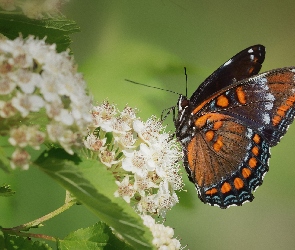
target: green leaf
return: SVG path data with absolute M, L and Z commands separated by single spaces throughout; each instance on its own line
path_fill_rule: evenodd
M 10 187 L 10 185 L 4 185 L 0 187 L 0 196 L 2 196 L 6 197 L 11 196 L 15 194 L 15 190 L 14 192 Z
M 46 42 L 51 44 L 56 42 L 57 48 L 58 52 L 66 50 L 70 46 L 71 40 L 69 35 L 78 32 L 80 29 L 74 21 L 66 19 L 63 17 L 56 19 L 49 19 L 49 18 L 38 20 L 28 18 L 24 15 L 8 14 L 0 14 L 0 33 L 1 33 L 10 39 L 15 39 L 21 33 L 24 38 L 30 35 L 34 35 L 40 39 L 42 39 L 46 36 L 47 37 Z
M 48 246 L 45 242 L 35 241 L 30 240 L 32 239 L 15 236 L 5 234 L 2 232 L 0 232 L 0 249 L 5 249 L 10 250 L 14 249 L 15 250 L 52 250 L 52 248 Z
M 77 156 L 71 156 L 61 149 L 52 149 L 40 156 L 35 163 L 46 173 L 62 185 L 66 189 L 76 196 L 78 200 L 99 217 L 103 221 L 113 228 L 118 233 L 131 245 L 136 249 L 152 249 L 152 235 L 148 228 L 144 226 L 142 220 L 139 216 L 123 199 L 114 197 L 114 193 L 117 187 L 115 183 L 115 179 L 109 171 L 107 171 L 106 167 L 97 161 L 85 159 L 84 158 L 82 163 Z
M 80 229 L 76 231 L 71 233 L 62 240 L 59 240 L 58 244 L 59 250 L 66 250 L 70 249 L 73 250 L 78 249 L 76 250 L 84 249 L 82 250 L 93 249 L 98 249 L 111 250 L 115 249 L 126 250 L 131 250 L 132 248 L 128 245 L 120 240 L 115 236 L 110 228 L 104 223 L 99 222 L 94 225 L 90 227 L 84 229 Z

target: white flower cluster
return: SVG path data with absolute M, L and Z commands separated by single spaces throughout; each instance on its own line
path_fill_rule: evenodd
M 117 180 L 118 189 L 114 195 L 122 197 L 126 202 L 134 204 L 137 211 L 142 214 L 150 213 L 164 215 L 164 213 L 178 202 L 178 198 L 175 191 L 183 189 L 183 182 L 179 170 L 179 162 L 182 158 L 182 153 L 175 139 L 171 139 L 169 134 L 165 133 L 160 121 L 153 117 L 144 122 L 137 118 L 135 112 L 132 108 L 127 107 L 120 113 L 115 106 L 105 101 L 102 105 L 93 107 L 92 112 L 94 126 L 83 144 L 95 154 L 114 174 Z M 111 138 L 112 141 L 106 142 Z
M 175 238 L 173 238 L 174 234 L 174 230 L 170 227 L 166 227 L 162 224 L 160 224 L 156 223 L 154 219 L 151 216 L 147 215 L 143 215 L 142 217 L 144 225 L 148 227 L 151 231 L 153 236 L 153 242 L 152 240 L 153 245 L 155 245 L 157 249 L 162 250 L 173 250 L 184 249 L 182 248 L 179 240 Z
M 60 9 L 61 5 L 70 0 L 0 0 L 0 8 L 1 8 L 6 11 L 18 11 L 20 8 L 24 14 L 25 15 L 30 18 L 36 19 L 40 19 L 48 16 L 58 14 Z
M 55 45 L 46 45 L 44 40 L 40 40 L 30 37 L 27 39 L 18 38 L 14 40 L 0 40 L 0 109 L 1 135 L 10 135 L 9 142 L 16 147 L 16 151 L 12 154 L 11 164 L 14 169 L 17 166 L 27 170 L 30 157 L 25 148 L 29 146 L 37 150 L 43 142 L 60 144 L 68 153 L 73 154 L 72 147 L 82 144 L 83 136 L 87 135 L 87 128 L 92 121 L 91 115 L 88 110 L 91 110 L 91 99 L 86 92 L 86 85 L 82 77 L 77 71 L 72 59 L 67 52 L 56 53 Z

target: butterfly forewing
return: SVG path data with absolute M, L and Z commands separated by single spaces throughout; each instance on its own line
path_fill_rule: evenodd
M 209 112 L 216 112 L 231 116 L 238 122 L 257 131 L 266 139 L 270 146 L 273 146 L 277 144 L 282 136 L 286 133 L 288 127 L 294 118 L 295 90 L 295 83 L 294 79 L 295 75 L 295 68 L 293 67 L 272 70 L 239 82 L 230 86 L 227 88 L 220 91 L 206 101 L 203 107 L 197 107 L 198 111 L 198 115 L 205 114 Z
M 269 148 L 277 144 L 282 136 L 286 133 L 288 127 L 294 119 L 295 109 L 295 67 L 284 68 L 273 70 L 257 75 L 263 61 L 265 52 L 263 45 L 257 45 L 244 50 L 235 56 L 213 73 L 197 90 L 189 100 L 181 95 L 178 102 L 178 116 L 175 120 L 176 136 L 181 143 L 185 154 L 184 163 L 190 180 L 195 183 L 200 199 L 205 203 L 225 208 L 231 205 L 241 205 L 246 201 L 252 201 L 254 197 L 252 193 L 256 188 L 262 184 L 263 178 L 268 169 L 268 161 L 270 157 Z
M 236 82 L 252 76 L 258 74 L 262 66 L 265 56 L 265 47 L 262 45 L 255 45 L 250 47 L 243 50 L 226 62 L 221 66 L 205 80 L 193 94 L 190 99 L 193 105 L 197 105 L 212 95 L 216 92 Z

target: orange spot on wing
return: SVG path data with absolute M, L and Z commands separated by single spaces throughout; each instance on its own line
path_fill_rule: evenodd
M 216 152 L 219 152 L 223 145 L 222 138 L 222 136 L 219 136 L 216 142 L 214 143 L 213 148 Z
M 231 189 L 231 187 L 229 183 L 227 182 L 226 182 L 222 185 L 221 190 L 221 192 L 224 193 L 226 193 L 230 191 Z
M 280 110 L 284 112 L 286 112 L 290 107 L 290 106 L 283 104 L 285 105 L 280 105 L 282 106 L 278 107 L 278 110 Z
M 229 101 L 227 97 L 223 95 L 221 95 L 217 97 L 217 101 L 216 104 L 221 107 L 226 108 L 224 107 L 228 107 L 229 103 Z
M 285 111 L 280 109 L 277 110 L 277 115 L 281 117 L 285 116 Z
M 251 170 L 250 170 L 247 168 L 243 168 L 242 170 L 242 174 L 244 178 L 248 178 L 251 174 Z
M 237 177 L 237 178 L 234 179 L 234 185 L 237 190 L 238 190 L 244 187 L 244 183 L 242 179 Z
M 259 148 L 256 146 L 255 145 L 252 149 L 252 153 L 256 156 L 260 155 L 259 154 Z
M 285 115 L 288 110 L 294 105 L 295 99 L 295 95 L 291 96 L 282 104 L 282 105 L 278 107 L 276 113 L 278 114 L 274 116 L 272 120 L 273 125 L 275 126 L 279 124 Z
M 255 134 L 253 138 L 253 141 L 257 144 L 259 144 L 261 141 L 261 139 L 259 135 L 257 134 Z
M 218 121 L 214 123 L 213 127 L 215 130 L 219 129 L 222 125 L 223 124 L 222 121 Z
M 255 168 L 257 165 L 257 159 L 253 157 L 251 158 L 250 159 L 248 163 L 251 168 Z
M 208 195 L 213 195 L 217 193 L 219 191 L 215 188 L 212 188 L 208 190 L 204 193 Z
M 205 135 L 205 136 L 207 140 L 207 141 L 211 141 L 214 137 L 214 131 L 210 130 L 211 131 L 207 131 Z
M 195 125 L 196 127 L 201 128 L 205 125 L 206 125 L 207 121 L 210 122 L 218 122 L 223 119 L 227 119 L 225 118 L 229 117 L 222 114 L 214 113 L 210 113 L 206 114 L 200 117 L 195 121 Z
M 277 115 L 273 117 L 272 122 L 274 126 L 278 125 L 280 122 L 282 118 L 281 116 L 277 116 Z
M 207 115 L 204 115 L 199 118 L 195 121 L 195 126 L 199 128 L 203 127 L 206 123 L 210 116 L 210 114 L 205 114 Z
M 286 105 L 290 106 L 294 106 L 293 105 L 295 101 L 295 96 L 290 96 L 286 101 Z
M 252 74 L 253 70 L 254 72 L 254 67 L 251 67 L 250 69 L 249 67 L 248 74 Z M 256 59 L 256 61 L 257 61 L 257 60 Z
M 241 86 L 237 88 L 236 91 L 237 96 L 238 100 L 241 104 L 246 104 L 246 96 L 244 91 L 242 87 Z

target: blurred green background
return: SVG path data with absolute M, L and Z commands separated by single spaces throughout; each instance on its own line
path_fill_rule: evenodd
M 185 80 L 183 67 L 187 66 L 188 82 L 188 96 L 192 94 L 200 83 L 219 66 L 231 57 L 248 46 L 259 43 L 265 45 L 267 52 L 262 71 L 288 66 L 295 65 L 295 4 L 294 0 L 286 1 L 235 1 L 151 0 L 147 1 L 133 0 L 112 1 L 90 0 L 71 0 L 64 8 L 64 13 L 79 24 L 82 32 L 72 36 L 73 40 L 72 49 L 76 60 L 95 98 L 99 102 L 107 98 L 111 102 L 117 103 L 119 108 L 123 108 L 126 103 L 140 110 L 139 116 L 145 119 L 154 114 L 160 116 L 163 109 L 168 108 L 176 104 L 179 95 L 139 86 L 124 81 L 125 78 L 185 94 Z M 188 249 L 253 249 L 295 249 L 295 146 L 295 125 L 292 125 L 280 144 L 272 149 L 272 157 L 270 161 L 270 172 L 265 176 L 264 183 L 255 193 L 254 202 L 223 210 L 203 204 L 198 198 L 193 184 L 188 182 L 185 171 L 183 176 L 187 191 L 180 194 L 180 203 L 168 213 L 165 224 L 175 228 L 175 234 Z M 8 181 L 17 192 L 16 198 L 0 199 L 0 206 L 7 209 L 0 213 L 1 225 L 7 227 L 27 222 L 48 213 L 62 204 L 65 194 L 59 186 L 37 169 L 32 168 L 27 172 L 14 172 L 8 179 L 2 173 L 0 183 Z M 43 233 L 64 237 L 69 231 L 94 224 L 98 220 L 82 206 L 77 206 L 50 221 L 41 229 Z M 172 115 L 165 120 L 169 130 L 173 130 Z

